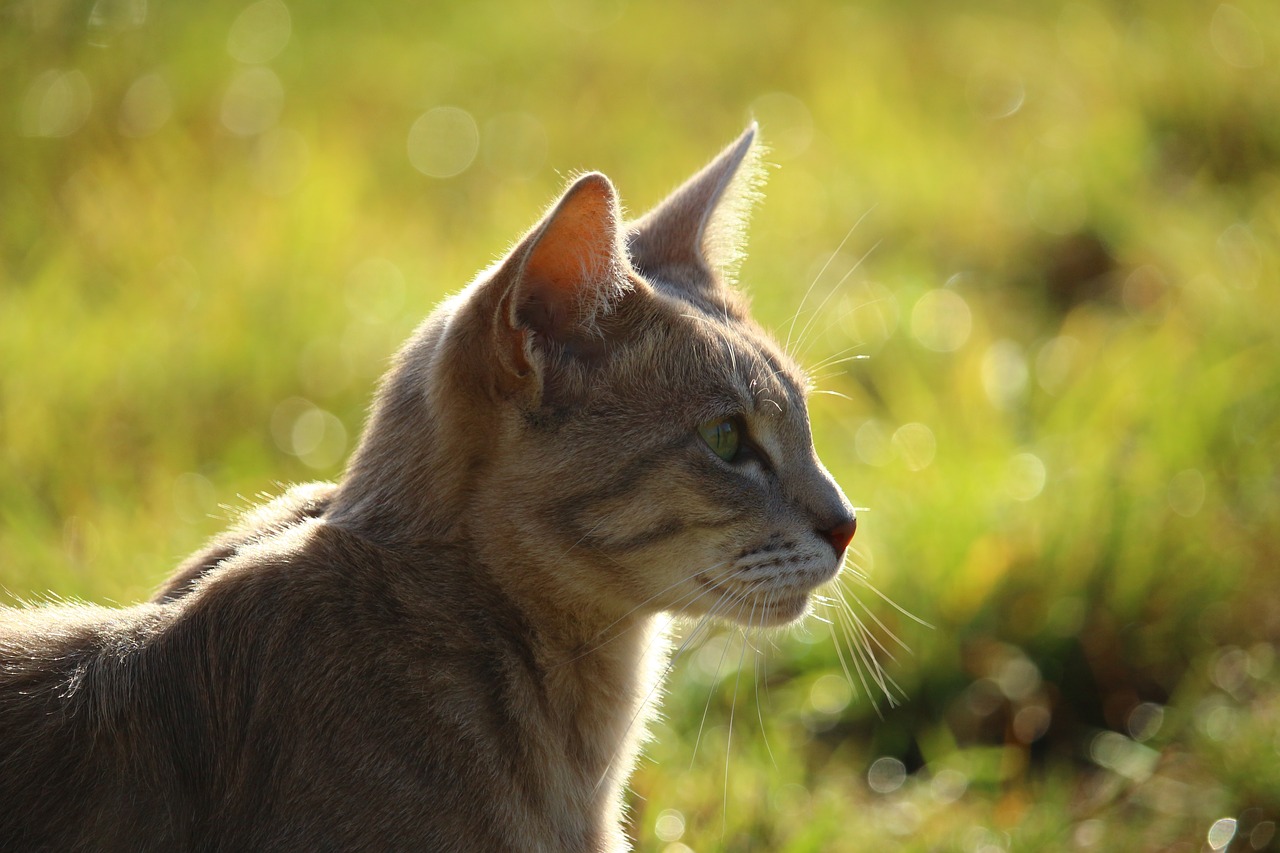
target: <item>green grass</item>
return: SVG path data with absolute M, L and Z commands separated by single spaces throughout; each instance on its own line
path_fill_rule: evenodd
M 1280 821 L 1280 342 L 1280 7 L 1268 2 L 1007 4 L 646 3 L 570 0 L 531 4 L 293 4 L 285 46 L 268 25 L 231 40 L 240 62 L 227 48 L 241 6 L 27 1 L 0 7 L 0 580 L 11 596 L 137 601 L 237 508 L 281 483 L 337 475 L 387 357 L 440 297 L 459 288 L 529 226 L 574 169 L 603 169 L 640 212 L 758 116 L 775 163 L 742 276 L 762 321 L 784 337 L 808 327 L 795 349 L 810 366 L 845 354 L 868 357 L 823 367 L 812 407 L 817 448 L 862 513 L 857 559 L 879 589 L 934 627 L 928 630 L 864 590 L 859 597 L 912 651 L 887 664 L 908 699 L 878 717 L 861 688 L 845 696 L 842 665 L 822 622 L 721 653 L 715 642 L 685 655 L 674 676 L 658 736 L 631 787 L 638 849 L 799 851 L 1202 850 L 1219 818 L 1239 820 L 1230 850 L 1266 849 L 1267 822 Z M 456 177 L 428 178 L 409 161 L 410 127 L 431 107 L 466 109 L 478 125 L 478 157 Z M 263 103 L 235 101 L 233 81 L 252 68 L 270 68 L 267 85 Z M 844 248 L 814 280 L 849 229 L 861 219 Z

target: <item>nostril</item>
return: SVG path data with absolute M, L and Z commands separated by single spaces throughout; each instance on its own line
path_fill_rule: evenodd
M 842 555 L 854 536 L 857 524 L 856 517 L 850 517 L 849 519 L 827 530 L 818 530 L 819 535 L 831 544 L 838 557 Z

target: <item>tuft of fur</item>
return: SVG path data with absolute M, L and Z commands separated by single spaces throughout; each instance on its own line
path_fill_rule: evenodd
M 434 311 L 407 342 L 383 381 L 361 440 L 340 483 L 299 486 L 254 511 L 183 563 L 149 603 L 115 609 L 78 604 L 0 610 L 0 849 L 16 851 L 473 850 L 622 851 L 622 792 L 639 750 L 667 656 L 663 613 L 781 625 L 803 614 L 813 589 L 839 572 L 853 511 L 812 451 L 802 375 L 749 317 L 724 278 L 725 235 L 752 182 L 738 173 L 754 156 L 754 127 L 658 206 L 633 223 L 622 223 L 617 191 L 600 173 L 582 174 L 508 256 Z M 726 462 L 701 439 L 698 426 L 731 418 L 745 432 L 742 454 Z
M 707 218 L 699 239 L 705 255 L 724 284 L 731 287 L 737 284 L 739 270 L 746 256 L 746 236 L 751 214 L 755 207 L 763 198 L 763 191 L 767 176 L 764 163 L 768 150 L 756 137 L 758 129 L 754 122 L 735 145 L 734 152 L 741 151 L 741 158 L 717 196 L 718 200 L 711 215 Z

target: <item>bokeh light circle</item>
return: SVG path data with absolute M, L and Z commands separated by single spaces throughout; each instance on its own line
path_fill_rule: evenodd
M 958 294 L 948 289 L 934 289 L 923 294 L 916 303 L 911 313 L 911 328 L 913 336 L 925 348 L 938 352 L 951 352 L 957 350 L 967 342 L 972 328 L 972 316 L 968 303 Z
M 238 61 L 248 64 L 259 64 L 269 62 L 282 52 L 290 40 L 292 28 L 291 16 L 286 6 L 279 0 L 260 0 L 245 8 L 235 20 L 230 29 L 227 44 L 228 53 Z
M 894 757 L 884 756 L 873 762 L 868 771 L 868 784 L 875 792 L 883 794 L 891 793 L 897 790 L 904 784 L 906 777 L 906 768 L 902 761 Z
M 277 123 L 283 108 L 284 88 L 278 76 L 267 67 L 251 67 L 243 71 L 233 79 L 223 98 L 220 117 L 223 125 L 235 135 L 245 137 L 254 136 L 268 130 Z
M 933 431 L 926 424 L 914 422 L 902 425 L 893 434 L 891 442 L 908 469 L 914 471 L 919 471 L 928 467 L 935 457 L 937 445 Z
M 474 162 L 479 146 L 479 130 L 473 117 L 465 110 L 451 106 L 440 106 L 429 110 L 417 119 L 410 129 L 407 146 L 410 161 L 417 170 L 430 177 L 448 178 L 463 173 Z
M 1014 455 L 1008 464 L 1006 486 L 1009 495 L 1015 500 L 1023 502 L 1032 500 L 1042 492 L 1047 478 L 1045 465 L 1039 457 L 1034 454 L 1025 452 Z

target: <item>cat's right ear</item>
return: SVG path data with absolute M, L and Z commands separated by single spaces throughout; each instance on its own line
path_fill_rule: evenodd
M 623 241 L 620 206 L 615 188 L 602 173 L 589 173 L 578 177 L 508 260 L 514 274 L 501 300 L 496 325 L 499 355 L 511 377 L 518 379 L 536 374 L 543 379 L 547 360 L 564 358 L 591 359 L 604 351 L 605 339 L 599 323 L 633 287 L 632 272 Z

